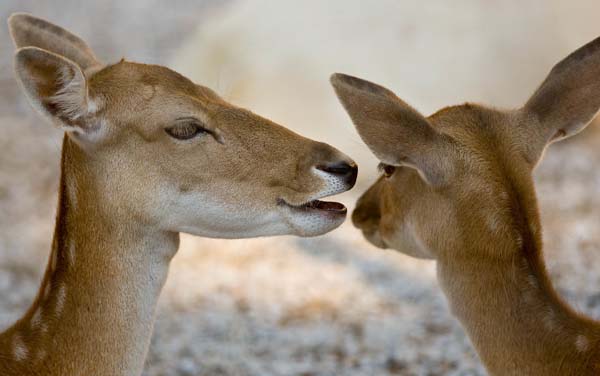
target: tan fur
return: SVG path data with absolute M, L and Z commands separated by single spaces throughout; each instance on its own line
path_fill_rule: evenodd
M 426 118 L 381 86 L 350 76 L 334 74 L 332 83 L 341 102 L 349 113 L 361 137 L 384 164 L 385 173 L 359 200 L 352 220 L 370 242 L 381 248 L 391 248 L 413 256 L 437 259 L 439 282 L 448 299 L 453 314 L 460 320 L 489 373 L 495 375 L 600 375 L 600 324 L 578 314 L 559 299 L 548 278 L 543 260 L 540 220 L 532 173 L 548 144 L 578 132 L 588 124 L 600 107 L 600 38 L 572 54 L 556 66 L 522 109 L 507 111 L 469 104 L 446 108 Z
M 90 49 L 82 40 L 59 27 L 29 15 L 17 14 L 9 19 L 10 30 L 18 49 L 15 58 L 16 77 L 33 106 L 44 116 L 66 132 L 63 143 L 56 229 L 47 268 L 36 300 L 24 316 L 0 336 L 0 375 L 137 375 L 141 373 L 152 330 L 156 302 L 166 277 L 170 261 L 177 250 L 180 232 L 212 237 L 238 238 L 284 234 L 311 236 L 322 234 L 339 226 L 345 218 L 345 208 L 340 204 L 314 208 L 293 207 L 352 188 L 356 178 L 357 168 L 350 159 L 328 145 L 307 139 L 250 112 L 227 103 L 213 92 L 164 67 L 122 61 L 108 66 L 99 62 Z M 204 131 L 189 140 L 177 140 L 166 132 L 183 124 L 203 127 Z

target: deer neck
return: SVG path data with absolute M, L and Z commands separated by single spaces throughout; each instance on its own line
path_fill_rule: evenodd
M 438 260 L 438 279 L 445 293 L 452 311 L 466 330 L 483 363 L 492 375 L 522 375 L 526 374 L 563 375 L 596 375 L 600 370 L 600 329 L 598 324 L 576 313 L 563 303 L 554 290 L 548 277 L 542 255 L 541 237 L 530 229 L 539 228 L 539 217 L 535 214 L 532 221 L 524 217 L 518 239 L 500 239 L 492 236 L 478 246 L 467 247 L 464 252 L 453 252 L 455 257 L 443 257 Z
M 4 348 L 9 350 L 3 357 L 12 359 L 15 368 L 21 365 L 44 370 L 43 374 L 140 375 L 152 332 L 156 304 L 167 275 L 170 260 L 178 248 L 178 234 L 151 231 L 127 212 L 115 209 L 115 205 L 106 204 L 101 200 L 110 196 L 94 174 L 93 168 L 83 165 L 85 156 L 66 136 L 63 143 L 62 163 L 58 211 L 51 256 L 36 300 L 25 316 L 4 334 Z

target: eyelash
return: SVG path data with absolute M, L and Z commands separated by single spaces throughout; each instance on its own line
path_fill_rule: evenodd
M 190 140 L 200 135 L 204 134 L 211 133 L 196 122 L 190 121 L 188 122 L 180 123 L 173 126 L 165 129 L 166 133 L 173 138 L 180 140 Z

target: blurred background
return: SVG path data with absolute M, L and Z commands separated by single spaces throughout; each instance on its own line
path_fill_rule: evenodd
M 50 20 L 82 36 L 107 64 L 124 57 L 141 62 L 164 64 L 219 92 L 222 96 L 309 137 L 332 144 L 353 157 L 361 166 L 357 188 L 339 198 L 350 207 L 376 176 L 376 162 L 359 139 L 327 81 L 334 70 L 357 75 L 385 85 L 426 115 L 444 106 L 469 101 L 514 108 L 524 102 L 556 62 L 581 45 L 600 35 L 600 4 L 595 0 L 486 1 L 480 0 L 435 1 L 285 0 L 200 0 L 60 1 L 4 0 L 0 4 L 0 19 L 5 20 L 13 11 L 26 11 Z M 323 237 L 308 239 L 285 237 L 244 240 L 213 240 L 184 236 L 160 300 L 158 316 L 144 375 L 484 375 L 483 369 L 457 321 L 451 315 L 436 282 L 434 262 L 417 260 L 370 246 L 348 222 L 339 229 Z M 0 180 L 0 330 L 16 320 L 33 301 L 49 253 L 59 173 L 60 132 L 42 121 L 33 113 L 16 86 L 12 70 L 13 47 L 5 25 L 0 30 Z M 600 124 L 593 124 L 578 137 L 551 147 L 536 174 L 545 231 L 546 259 L 553 282 L 561 295 L 581 311 L 600 319 L 600 135 Z

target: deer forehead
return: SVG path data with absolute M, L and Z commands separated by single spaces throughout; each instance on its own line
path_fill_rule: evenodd
M 101 98 L 108 106 L 104 109 L 114 115 L 129 112 L 135 112 L 149 115 L 148 112 L 157 113 L 170 110 L 175 111 L 181 110 L 181 107 L 200 108 L 205 104 L 216 103 L 225 104 L 212 90 L 195 84 L 190 80 L 176 72 L 162 66 L 133 63 L 122 60 L 121 62 L 108 66 L 92 75 L 90 79 L 90 90 L 91 96 Z
M 164 66 L 138 63 L 122 60 L 119 62 L 105 67 L 94 74 L 90 78 L 92 84 L 102 86 L 102 88 L 108 91 L 114 90 L 118 92 L 125 91 L 129 94 L 131 89 L 138 89 L 140 85 L 161 86 L 167 89 L 183 92 L 189 95 L 195 95 L 199 94 L 196 86 L 193 82 L 182 75 Z
M 475 104 L 466 103 L 461 105 L 446 107 L 431 115 L 428 119 L 435 128 L 444 133 L 450 136 L 461 144 L 483 149 L 487 149 L 490 143 L 497 144 L 501 143 L 509 136 L 507 131 L 514 127 L 514 116 L 508 111 L 502 111 Z
M 461 151 L 454 156 L 464 161 L 463 167 L 468 177 L 476 175 L 489 178 L 498 170 L 499 165 L 518 165 L 522 162 L 527 162 L 524 156 L 528 146 L 522 141 L 529 139 L 523 135 L 527 132 L 527 128 L 522 125 L 523 119 L 516 111 L 504 111 L 468 103 L 462 105 L 447 107 L 431 115 L 428 119 L 436 129 L 452 138 L 455 143 L 455 149 Z
M 105 116 L 113 127 L 133 125 L 148 139 L 153 139 L 151 134 L 169 125 L 179 118 L 193 117 L 201 121 L 208 130 L 221 129 L 235 135 L 238 141 L 243 140 L 248 144 L 262 145 L 292 141 L 294 146 L 305 146 L 309 143 L 294 133 L 274 123 L 251 112 L 227 103 L 209 88 L 196 84 L 178 73 L 162 66 L 150 65 L 122 61 L 104 68 L 90 77 L 90 95 L 92 102 L 104 105 L 97 116 Z

